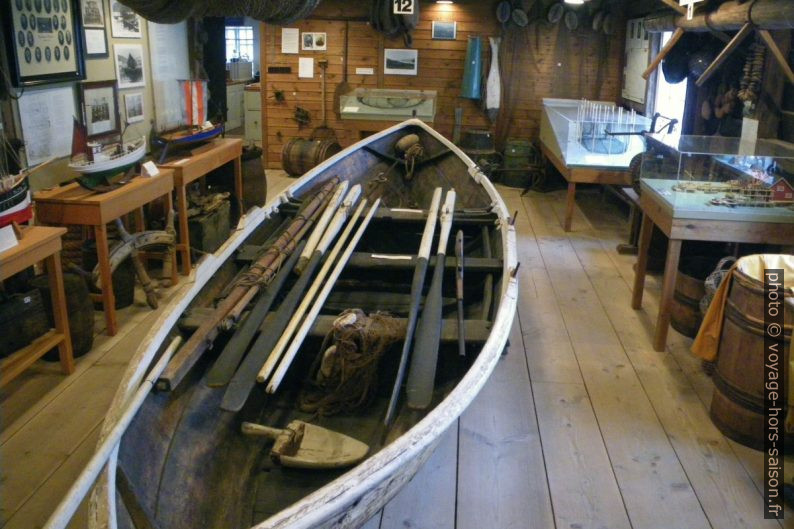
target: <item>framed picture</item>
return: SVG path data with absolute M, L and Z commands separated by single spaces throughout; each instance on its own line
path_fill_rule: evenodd
M 81 0 L 82 22 L 84 28 L 105 28 L 105 23 L 103 1 L 101 0 Z
M 141 87 L 145 86 L 144 60 L 143 47 L 141 44 L 113 44 L 116 69 L 116 75 L 119 89 Z
M 384 73 L 395 75 L 412 75 L 414 76 L 418 74 L 418 50 L 406 49 L 387 49 L 384 50 Z
M 82 83 L 80 87 L 80 95 L 87 135 L 89 139 L 120 133 L 120 124 L 117 100 L 117 94 L 116 81 L 112 81 L 88 82 Z
M 432 21 L 432 29 L 431 38 L 435 40 L 456 40 L 456 22 L 436 21 Z
M 132 123 L 139 122 L 144 120 L 143 93 L 141 92 L 132 93 L 124 94 L 125 111 L 127 123 Z
M 110 0 L 111 27 L 112 31 L 112 37 L 117 38 L 141 38 L 142 34 L 142 23 L 141 18 L 130 8 L 116 0 Z
M 105 29 L 87 28 L 83 30 L 84 36 L 84 41 L 85 57 L 88 59 L 107 58 L 109 56 L 107 44 L 107 39 Z
M 66 81 L 73 81 L 85 79 L 82 47 L 82 39 L 78 38 L 82 29 L 79 13 L 74 0 L 55 0 L 45 1 L 11 0 L 5 4 L 9 6 L 10 16 L 2 16 L 12 82 L 16 87 Z
M 302 35 L 302 50 L 315 51 L 327 50 L 327 34 L 324 32 L 304 32 Z

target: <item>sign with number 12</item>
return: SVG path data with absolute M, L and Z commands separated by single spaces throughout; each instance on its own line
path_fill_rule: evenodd
M 415 0 L 393 0 L 393 14 L 414 14 L 414 8 Z

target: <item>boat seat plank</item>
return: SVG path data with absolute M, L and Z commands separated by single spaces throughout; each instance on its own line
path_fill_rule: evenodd
M 420 223 L 425 223 L 427 218 L 427 210 L 415 209 L 393 208 L 382 206 L 374 215 L 372 221 L 377 224 L 383 222 Z M 453 227 L 460 225 L 493 225 L 497 223 L 498 219 L 496 215 L 487 209 L 461 209 L 455 211 L 453 219 Z M 280 207 L 280 211 L 285 214 L 294 215 L 298 210 L 300 205 L 296 203 L 285 203 Z

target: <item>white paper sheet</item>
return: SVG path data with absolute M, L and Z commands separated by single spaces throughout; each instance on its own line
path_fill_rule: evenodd
M 71 154 L 71 148 L 73 124 L 73 118 L 77 116 L 73 86 L 35 90 L 26 90 L 19 100 L 19 110 L 28 165 L 32 166 L 42 162 L 51 157 L 63 157 Z
M 314 72 L 314 59 L 310 57 L 309 58 L 301 57 L 299 60 L 299 78 L 314 78 L 313 70 Z
M 281 44 L 282 48 L 281 52 L 285 54 L 295 54 L 299 53 L 300 32 L 298 28 L 282 28 L 282 42 Z
M 103 54 L 108 53 L 104 29 L 84 29 L 86 49 L 85 50 L 87 54 Z
M 12 248 L 18 245 L 18 241 L 11 225 L 0 228 L 0 253 Z

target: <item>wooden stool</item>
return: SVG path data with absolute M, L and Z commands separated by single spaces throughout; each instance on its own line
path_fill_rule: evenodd
M 227 163 L 234 162 L 234 182 L 235 194 L 242 208 L 242 170 L 241 166 L 242 140 L 238 138 L 220 138 L 212 141 L 207 144 L 190 151 L 190 155 L 172 162 L 167 162 L 158 167 L 173 170 L 177 210 L 179 221 L 179 241 L 176 248 L 181 253 L 182 275 L 189 275 L 191 268 L 190 243 L 188 226 L 186 189 L 188 185 Z
M 74 361 L 66 305 L 60 255 L 62 245 L 61 236 L 66 233 L 66 228 L 44 227 L 22 227 L 22 236 L 17 246 L 0 253 L 0 282 L 40 261 L 44 261 L 48 272 L 55 329 L 49 331 L 29 345 L 15 352 L 0 362 L 0 387 L 4 386 L 51 349 L 58 346 L 61 366 L 64 373 L 69 374 L 74 371 Z
M 102 290 L 101 299 L 105 313 L 108 335 L 115 335 L 117 331 L 115 297 L 113 292 L 106 224 L 124 215 L 134 211 L 136 215 L 136 228 L 139 232 L 144 230 L 143 206 L 161 196 L 166 196 L 167 210 L 172 209 L 173 172 L 163 168 L 156 177 L 137 177 L 127 184 L 106 193 L 98 193 L 82 188 L 75 182 L 68 185 L 36 193 L 34 197 L 37 222 L 41 224 L 60 225 L 81 225 L 93 227 L 96 240 L 98 261 Z M 178 282 L 176 267 L 175 250 L 172 250 L 172 261 L 171 278 L 174 285 Z

